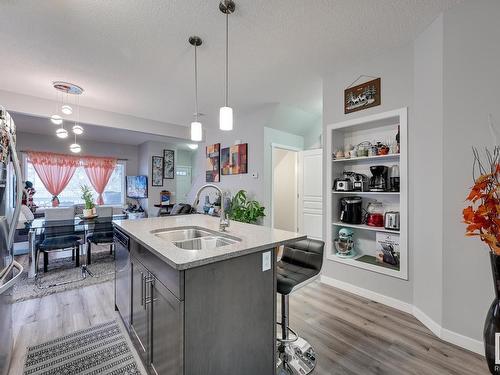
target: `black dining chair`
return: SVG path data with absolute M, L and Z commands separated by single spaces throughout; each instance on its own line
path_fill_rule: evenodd
M 91 264 L 91 260 L 92 244 L 99 245 L 109 245 L 110 255 L 112 255 L 114 246 L 113 237 L 113 227 L 112 223 L 113 211 L 113 207 L 97 206 L 96 209 L 97 218 L 91 221 L 88 226 L 88 233 L 86 238 L 87 246 L 87 265 Z
M 41 237 L 37 245 L 37 253 L 36 258 L 38 259 L 39 254 L 43 253 L 43 268 L 44 272 L 48 272 L 49 257 L 49 253 L 56 251 L 60 251 L 72 249 L 72 260 L 75 260 L 75 267 L 80 267 L 80 247 L 82 243 L 81 237 L 76 233 L 74 219 L 74 207 L 66 208 L 50 208 L 45 211 L 45 223 Z

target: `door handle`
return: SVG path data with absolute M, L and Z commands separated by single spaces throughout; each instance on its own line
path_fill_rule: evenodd
M 141 306 L 144 306 L 144 290 L 145 286 L 144 281 L 144 276 L 143 272 L 140 272 L 141 276 Z
M 157 299 L 155 299 L 153 294 L 154 290 L 153 288 L 155 281 L 155 280 L 154 276 L 150 276 L 145 278 L 145 285 L 149 284 L 150 286 L 150 294 L 149 298 L 146 292 L 145 305 L 151 304 L 153 302 L 157 301 Z

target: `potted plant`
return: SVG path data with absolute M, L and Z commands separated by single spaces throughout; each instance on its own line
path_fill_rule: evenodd
M 473 176 L 474 184 L 467 198 L 468 205 L 463 211 L 464 222 L 467 224 L 466 235 L 471 236 L 477 236 L 489 247 L 490 259 L 494 283 L 495 297 L 486 316 L 483 334 L 485 349 L 485 356 L 491 373 L 495 373 L 495 334 L 500 332 L 500 230 L 500 147 L 496 146 L 492 152 L 486 148 L 484 162 L 477 150 L 473 149 L 474 158 L 473 169 Z
M 247 192 L 244 190 L 239 190 L 236 194 L 231 201 L 231 206 L 229 212 L 229 216 L 231 220 L 233 220 L 245 223 L 256 223 L 265 216 L 265 208 L 259 204 L 259 202 L 252 200 L 248 200 L 247 196 Z
M 81 197 L 84 201 L 83 217 L 92 217 L 96 213 L 94 200 L 92 192 L 88 186 L 87 185 L 83 185 L 82 187 L 81 185 L 82 195 Z

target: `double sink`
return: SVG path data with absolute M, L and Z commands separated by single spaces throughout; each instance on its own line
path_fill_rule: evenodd
M 202 227 L 190 226 L 179 227 L 164 229 L 157 229 L 150 232 L 163 240 L 168 241 L 178 248 L 185 250 L 210 250 L 240 242 L 241 239 Z

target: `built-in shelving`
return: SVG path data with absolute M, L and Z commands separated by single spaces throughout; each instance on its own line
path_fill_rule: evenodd
M 377 227 L 371 226 L 364 224 L 349 224 L 338 221 L 331 223 L 335 226 L 338 226 L 351 228 L 356 229 L 373 231 L 377 232 L 392 233 L 398 234 L 401 232 L 394 230 L 386 229 L 383 227 Z
M 327 126 L 325 134 L 326 142 L 325 152 L 332 157 L 326 172 L 326 183 L 325 190 L 332 193 L 326 195 L 326 220 L 328 224 L 326 230 L 326 252 L 327 259 L 342 264 L 407 280 L 408 274 L 408 235 L 407 212 L 408 176 L 407 164 L 408 160 L 407 133 L 407 108 L 400 109 L 345 121 Z M 366 209 L 368 203 L 375 201 L 382 202 L 386 211 L 400 211 L 400 230 L 396 231 L 378 227 L 374 227 L 363 224 L 358 225 L 345 223 L 339 220 L 339 200 L 346 196 L 358 196 L 363 198 L 363 208 Z M 369 167 L 375 165 L 384 165 L 388 167 L 398 164 L 400 175 L 400 192 L 387 191 L 385 192 L 333 191 L 334 179 L 342 177 L 343 171 L 350 171 L 371 176 Z M 396 154 L 335 159 L 333 155 L 339 150 L 349 149 L 350 145 L 355 145 L 365 141 L 379 141 L 384 142 L 394 139 L 399 125 L 400 132 L 400 152 Z M 399 258 L 400 264 L 396 266 L 378 261 L 376 255 L 377 238 L 391 235 L 399 236 Z M 353 258 L 337 257 L 334 242 L 341 227 L 352 228 L 354 232 L 354 237 L 356 253 Z
M 372 156 L 358 157 L 344 158 L 332 159 L 333 162 L 348 162 L 365 161 L 370 162 L 376 161 L 389 160 L 398 159 L 400 156 L 400 154 L 388 154 L 386 155 L 380 155 Z

